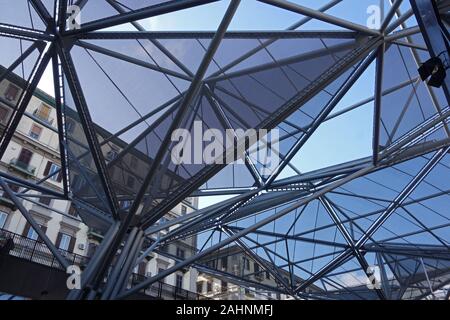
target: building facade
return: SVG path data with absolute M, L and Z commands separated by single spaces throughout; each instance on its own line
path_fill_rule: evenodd
M 63 192 L 58 136 L 57 131 L 56 110 L 51 104 L 51 98 L 42 92 L 38 92 L 31 100 L 26 110 L 28 116 L 22 118 L 8 147 L 0 163 L 0 170 L 5 173 L 19 178 L 37 182 L 54 173 L 50 178 L 42 182 L 42 185 L 59 193 Z M 27 198 L 23 198 L 23 204 L 53 243 L 63 251 L 71 252 L 83 256 L 87 256 L 88 240 L 88 228 L 77 215 L 70 202 L 39 197 L 39 192 L 26 191 Z M 0 228 L 26 237 L 35 240 L 39 239 L 37 234 L 18 210 L 3 192 L 0 201 Z M 3 130 L 11 115 L 12 109 L 20 97 L 21 92 L 20 87 L 9 81 L 3 81 L 0 87 L 0 122 Z M 24 192 L 26 188 L 20 188 L 10 183 L 11 188 L 16 192 Z
M 7 149 L 0 163 L 0 169 L 6 177 L 10 176 L 35 182 L 41 182 L 42 186 L 62 194 L 63 186 L 56 111 L 54 101 L 52 97 L 38 89 L 27 106 L 25 115 L 21 120 Z M 101 241 L 105 230 L 101 228 L 90 228 L 82 221 L 79 203 L 62 200 L 51 199 L 37 192 L 9 183 L 10 188 L 22 199 L 22 203 L 52 242 L 67 256 L 81 257 L 77 261 L 82 264 L 87 263 Z M 168 248 L 168 255 L 153 253 L 135 267 L 129 285 L 142 280 L 174 265 L 175 261 L 169 255 L 181 258 L 189 257 L 196 249 L 196 238 L 188 239 Z M 32 241 L 41 242 L 37 234 L 5 193 L 0 189 L 0 231 L 3 237 L 14 235 L 14 239 L 19 238 L 24 239 L 23 243 Z M 182 297 L 191 298 L 196 290 L 197 272 L 193 267 L 169 276 L 159 283 L 157 298 L 173 299 L 175 293 Z M 0 129 L 2 134 L 21 96 L 21 79 L 14 75 L 0 83 Z M 193 212 L 198 207 L 198 199 L 190 198 L 185 200 L 165 216 L 160 223 Z M 73 136 L 80 136 L 81 141 L 84 133 L 74 111 L 66 107 L 66 131 Z M 111 173 L 111 180 L 125 190 L 124 194 L 133 189 L 137 177 Z M 127 145 L 115 138 L 102 148 L 107 160 L 112 160 Z M 141 155 L 137 151 L 136 156 L 127 157 L 128 165 L 136 166 L 145 165 Z M 80 173 L 73 169 L 70 178 L 73 187 L 84 188 L 83 181 L 76 175 Z M 102 128 L 98 128 L 100 142 L 107 133 Z M 84 168 L 92 168 L 95 164 L 86 160 Z M 120 205 L 125 207 L 129 204 L 125 198 L 120 200 Z M 17 243 L 15 250 L 22 250 Z M 154 291 L 148 290 L 150 295 L 155 295 Z M 162 230 L 161 235 L 168 231 Z M 14 249 L 10 252 L 14 256 Z
M 250 255 L 238 246 L 234 245 L 220 250 L 205 257 L 202 261 L 213 272 L 209 273 L 201 272 L 198 278 L 197 289 L 199 293 L 211 299 L 222 300 L 289 300 L 294 299 L 290 296 L 270 289 L 279 287 L 279 283 L 275 279 L 272 274 L 268 271 Z M 250 283 L 254 283 L 254 286 L 243 287 L 229 282 L 218 277 L 214 274 L 214 270 L 240 278 L 246 278 Z M 289 273 L 284 270 L 279 270 L 287 284 L 290 282 Z M 295 277 L 294 281 L 298 283 L 302 281 L 300 277 Z M 311 292 L 319 289 L 312 285 Z M 269 260 L 263 262 L 270 264 Z

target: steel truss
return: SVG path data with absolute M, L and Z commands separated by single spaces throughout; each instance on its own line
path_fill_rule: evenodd
M 450 142 L 448 124 L 450 117 L 448 77 L 440 90 L 432 88 L 420 80 L 417 70 L 426 57 L 447 56 L 448 39 L 441 29 L 441 17 L 448 24 L 448 1 L 437 1 L 434 9 L 428 0 L 394 0 L 377 30 L 327 13 L 349 1 L 335 0 L 318 9 L 280 0 L 258 0 L 263 5 L 303 16 L 286 30 L 256 31 L 228 31 L 242 2 L 231 0 L 216 31 L 147 31 L 142 20 L 221 1 L 161 1 L 156 5 L 128 7 L 118 1 L 106 0 L 100 5 L 115 13 L 110 16 L 99 15 L 75 29 L 66 28 L 67 6 L 74 4 L 87 11 L 92 0 L 66 1 L 24 0 L 43 26 L 0 22 L 0 37 L 32 42 L 10 65 L 3 66 L 0 79 L 14 81 L 21 87 L 22 93 L 0 139 L 0 156 L 4 155 L 22 118 L 27 117 L 58 133 L 64 191 L 60 193 L 45 183 L 58 171 L 38 181 L 22 179 L 7 173 L 0 173 L 0 185 L 63 267 L 70 265 L 36 223 L 22 203 L 28 201 L 74 219 L 78 219 L 43 205 L 33 199 L 45 197 L 72 201 L 86 225 L 104 230 L 104 239 L 82 275 L 82 290 L 72 290 L 67 299 L 124 299 L 179 270 L 194 267 L 203 272 L 244 287 L 285 294 L 297 299 L 388 299 L 425 298 L 449 282 L 449 214 L 440 210 L 447 205 L 450 188 L 448 184 Z M 236 184 L 235 164 L 226 165 L 216 164 L 198 168 L 170 164 L 171 134 L 177 128 L 192 129 L 194 120 L 203 120 L 207 127 L 280 129 L 282 147 L 278 166 L 267 176 L 261 175 L 261 164 L 252 155 L 252 147 L 246 148 L 244 160 L 249 182 Z M 294 159 L 322 125 L 373 105 L 372 156 L 305 173 L 295 168 Z M 114 131 L 100 123 L 83 68 L 82 58 L 92 62 L 125 104 L 139 115 Z M 142 111 L 125 86 L 106 66 L 107 59 L 156 75 L 175 89 L 176 93 Z M 46 69 L 52 63 L 58 127 L 51 126 L 25 111 Z M 233 247 L 261 267 L 272 281 L 272 285 L 254 281 L 255 274 L 234 274 L 208 265 Z M 134 268 L 154 252 L 174 260 L 173 266 L 129 288 L 128 281 Z M 159 220 L 185 198 L 212 196 L 230 196 L 231 198 L 161 224 Z M 342 102 L 373 65 L 373 94 L 343 109 Z M 187 238 L 196 239 L 199 244 L 188 258 L 182 259 L 163 249 Z M 234 57 L 221 60 L 222 49 L 234 41 L 253 44 Z M 38 55 L 31 74 L 18 80 L 13 71 L 30 58 L 35 51 Z M 138 180 L 138 189 L 130 191 L 113 177 L 113 168 Z M 284 41 L 304 41 L 305 51 L 291 45 L 281 58 L 274 56 L 274 47 Z M 196 66 L 172 49 L 174 40 L 185 44 L 197 58 Z M 370 290 L 363 283 L 374 275 L 371 266 L 380 267 L 381 287 Z M 125 163 L 131 155 L 144 160 L 145 168 L 138 171 Z M 245 90 L 251 85 L 257 93 L 273 99 L 266 105 Z M 211 187 L 207 184 L 231 169 L 232 174 L 219 186 Z M 326 23 L 327 30 L 304 30 L 304 26 L 312 22 Z M 82 136 L 74 136 L 67 124 L 75 120 L 82 129 Z M 120 145 L 120 152 L 112 159 L 108 158 L 107 151 L 111 144 Z M 408 76 L 395 82 L 390 69 L 406 72 Z M 121 138 L 133 129 L 144 126 L 142 130 L 126 142 Z M 110 43 L 135 45 L 122 50 L 106 45 Z M 422 217 L 422 209 L 440 218 L 435 221 Z M 403 219 L 411 228 L 395 226 L 394 218 Z M 393 113 L 395 94 L 405 97 Z M 126 31 L 107 30 L 128 23 Z M 14 192 L 10 185 L 24 187 L 24 191 Z M 308 48 L 308 43 L 321 43 L 318 49 Z M 360 278 L 358 283 L 343 280 L 349 277 Z M 325 94 L 328 98 L 318 102 L 315 98 Z M 437 210 L 431 201 L 443 203 Z M 302 74 L 309 64 L 314 69 Z M 290 86 L 291 94 L 282 92 Z M 295 173 L 283 176 L 288 169 Z M 75 182 L 83 180 L 81 189 Z

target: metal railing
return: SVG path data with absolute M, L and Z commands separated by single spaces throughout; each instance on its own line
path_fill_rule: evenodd
M 42 241 L 28 238 L 22 235 L 17 234 L 0 228 L 0 254 L 6 254 L 60 270 L 64 270 L 48 248 Z M 141 291 L 144 294 L 157 299 L 192 300 L 206 299 L 206 297 L 191 291 L 161 282 L 156 282 L 146 289 Z M 91 258 L 83 256 L 60 249 L 61 254 L 66 258 L 71 265 L 77 265 L 84 268 Z M 148 278 L 145 276 L 133 273 L 130 279 L 130 285 L 135 285 L 142 282 Z
M 163 299 L 186 300 L 203 300 L 208 298 L 198 293 L 194 292 L 175 286 L 159 281 L 154 283 L 145 289 L 141 290 L 140 292 L 146 295 L 151 296 L 157 299 Z M 148 278 L 144 276 L 134 273 L 133 272 L 130 285 L 134 286 L 146 280 Z
M 2 229 L 0 229 L 0 252 L 6 254 L 19 258 L 34 262 L 43 265 L 62 270 L 64 269 L 55 258 L 49 249 L 42 241 L 31 239 L 21 235 Z M 63 250 L 59 249 L 62 255 L 68 260 L 70 264 L 84 267 L 90 259 L 87 257 L 83 256 Z
M 26 174 L 33 175 L 35 174 L 36 168 L 36 167 L 30 165 L 16 158 L 14 158 L 10 160 L 9 165 L 20 171 L 21 171 Z

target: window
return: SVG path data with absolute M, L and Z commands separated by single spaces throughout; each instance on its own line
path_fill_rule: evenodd
M 69 215 L 76 217 L 78 216 L 76 207 L 72 205 L 71 205 L 68 212 Z
M 186 215 L 187 211 L 187 207 L 183 205 L 181 207 L 181 213 L 182 215 Z
M 31 227 L 28 230 L 27 234 L 27 238 L 34 240 L 37 240 L 38 239 L 38 235 L 36 231 Z
M 0 106 L 0 121 L 2 122 L 6 122 L 8 120 L 8 116 L 9 112 L 8 109 L 5 108 Z
M 27 222 L 23 231 L 23 236 L 25 236 L 30 239 L 34 240 L 41 241 L 37 233 L 31 226 L 28 222 Z M 42 225 L 39 225 L 39 227 L 42 231 L 42 232 L 46 233 L 47 227 Z
M 259 263 L 258 265 L 255 261 L 254 266 L 254 273 L 259 273 L 260 269 Z
M 177 274 L 176 277 L 176 281 L 175 286 L 180 289 L 184 288 L 183 287 L 183 275 Z
M 44 171 L 44 176 L 46 176 L 53 175 L 49 178 L 52 180 L 57 182 L 61 182 L 62 179 L 61 168 L 60 166 L 50 161 L 48 161 L 46 167 Z M 60 171 L 57 173 L 55 172 Z
M 267 270 L 265 273 L 266 279 L 270 279 L 270 274 Z
M 69 248 L 72 237 L 64 233 L 60 233 L 60 240 L 58 246 L 58 248 L 65 251 L 69 251 Z
M 180 259 L 184 259 L 185 257 L 185 250 L 181 249 L 182 248 L 177 248 L 176 251 L 176 256 L 180 258 Z
M 61 250 L 67 251 L 69 252 L 73 252 L 76 238 L 65 233 L 59 232 L 57 237 L 56 246 Z
M 16 100 L 17 97 L 19 92 L 19 88 L 16 86 L 12 84 L 9 84 L 5 92 L 5 99 L 9 100 L 7 101 L 12 101 Z
M 212 292 L 212 282 L 208 281 L 207 284 L 207 292 Z
M 41 105 L 34 113 L 37 117 L 45 121 L 49 121 L 51 110 L 51 109 L 48 105 L 42 104 Z
M 51 202 L 51 198 L 45 197 L 45 195 L 42 197 L 38 198 L 38 202 L 44 205 L 49 206 L 50 206 Z
M 42 128 L 34 124 L 33 124 L 29 133 L 29 136 L 34 139 L 38 140 L 42 132 Z
M 18 160 L 19 163 L 24 165 L 28 166 L 32 158 L 33 154 L 32 152 L 27 149 L 23 148 L 22 149 L 19 155 Z
M 3 229 L 6 223 L 6 220 L 8 216 L 9 215 L 4 212 L 1 212 L 0 210 L 0 229 Z

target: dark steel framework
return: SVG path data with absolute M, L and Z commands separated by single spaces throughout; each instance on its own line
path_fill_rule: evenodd
M 450 161 L 448 76 L 439 90 L 421 81 L 416 68 L 431 57 L 448 58 L 448 1 L 391 0 L 378 30 L 326 13 L 352 1 L 334 0 L 318 9 L 283 0 L 260 0 L 260 5 L 300 15 L 299 21 L 286 30 L 256 31 L 230 31 L 230 26 L 241 1 L 231 0 L 215 32 L 147 31 L 142 22 L 146 19 L 220 1 L 23 0 L 1 5 L 0 38 L 20 43 L 21 50 L 12 62 L 2 58 L 1 81 L 20 75 L 22 92 L 17 105 L 10 104 L 12 114 L 0 140 L 0 154 L 2 158 L 22 117 L 29 117 L 59 134 L 64 192 L 60 194 L 43 184 L 57 172 L 35 183 L 1 172 L 0 184 L 63 268 L 71 265 L 38 226 L 21 202 L 43 197 L 72 201 L 86 225 L 105 231 L 103 241 L 82 274 L 82 289 L 70 292 L 68 299 L 121 299 L 147 288 L 174 272 L 191 267 L 245 287 L 307 299 L 421 299 L 450 284 L 449 219 Z M 192 131 L 195 120 L 202 120 L 205 128 L 280 129 L 280 163 L 268 176 L 261 174 L 265 166 L 253 156 L 252 146 L 245 152 L 243 165 L 174 165 L 170 162 L 171 134 L 177 127 Z M 373 153 L 369 157 L 305 173 L 298 171 L 293 161 L 320 126 L 368 106 L 373 106 Z M 57 115 L 57 130 L 25 111 L 48 65 L 52 65 Z M 252 274 L 237 275 L 209 264 L 223 248 L 236 246 L 265 271 L 277 286 L 255 281 Z M 136 266 L 154 251 L 175 260 L 175 265 L 129 288 L 127 282 Z M 229 196 L 227 200 L 163 223 L 160 219 L 186 197 Z M 374 94 L 343 109 L 343 102 L 362 79 L 369 74 Z M 196 238 L 199 244 L 193 255 L 181 259 L 168 253 L 165 247 L 187 238 Z M 77 5 L 82 12 L 80 29 L 71 28 L 66 13 L 69 5 Z M 380 286 L 368 287 L 365 280 L 379 278 Z M 20 192 L 12 191 L 11 184 L 26 188 Z M 307 28 L 312 23 L 322 24 L 318 30 Z M 134 187 L 127 186 L 127 176 L 133 177 Z M 122 25 L 122 30 L 108 29 Z M 81 129 L 73 130 L 73 122 Z

